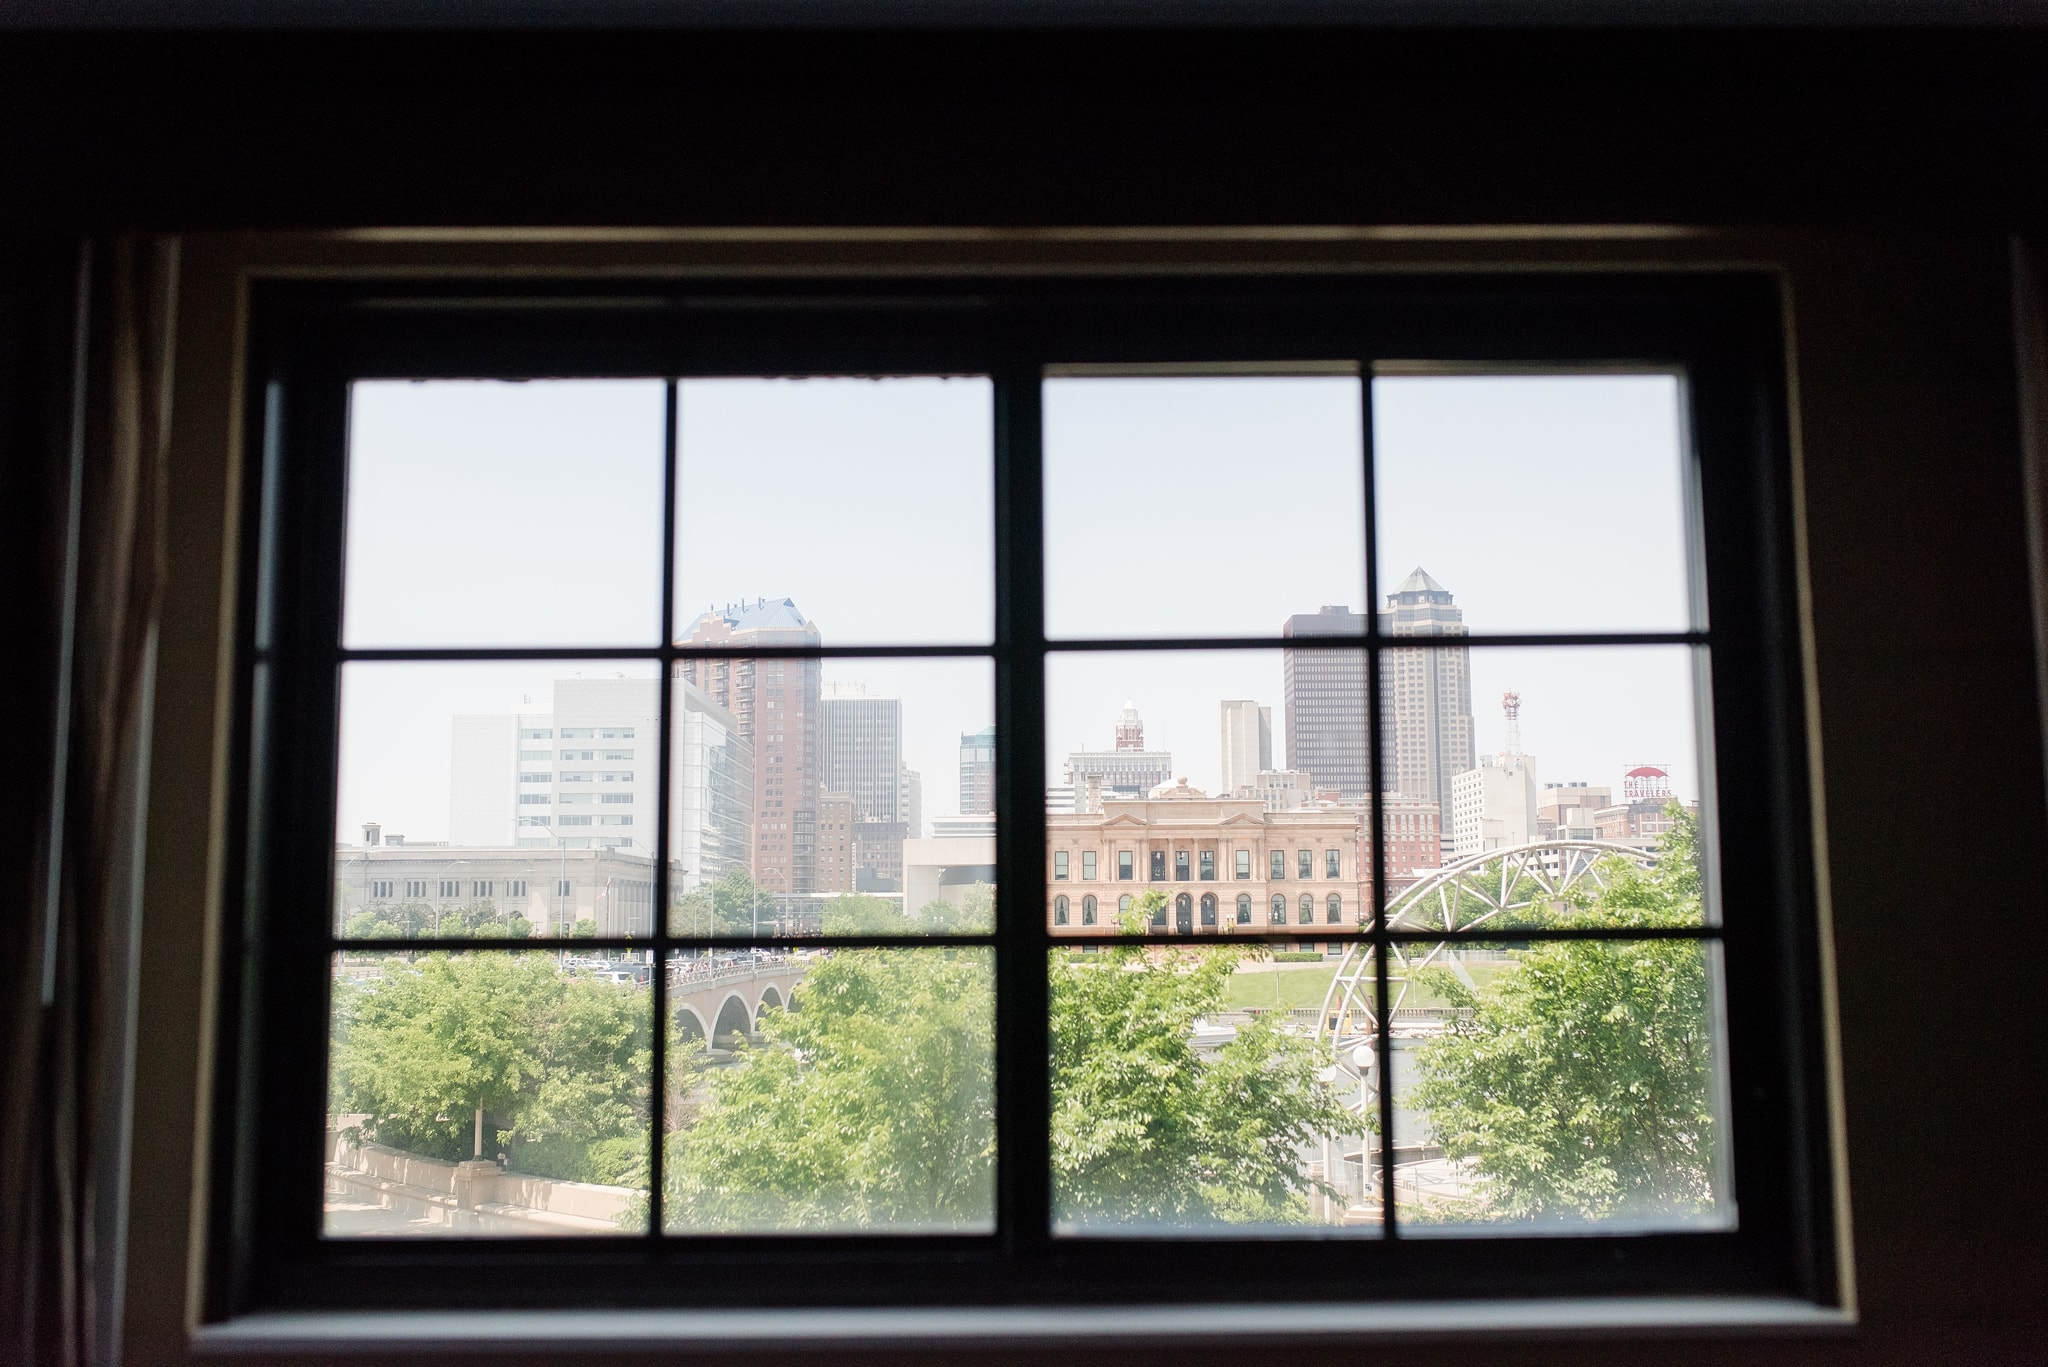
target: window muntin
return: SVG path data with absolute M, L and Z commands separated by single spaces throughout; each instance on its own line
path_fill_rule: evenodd
M 1364 869 L 1364 867 L 1360 867 L 1360 878 L 1363 881 L 1371 881 L 1368 878 L 1368 869 Z M 1620 351 L 1620 353 L 1626 353 L 1626 350 L 1630 350 L 1630 348 L 1618 348 Z M 1044 862 L 1037 866 L 1041 869 L 1044 867 Z M 1369 862 L 1362 859 L 1362 865 Z M 1362 730 L 1370 730 L 1370 728 L 1362 728 Z M 1281 1259 L 1283 1263 L 1285 1259 L 1283 1255 Z M 1751 1189 L 1751 1191 L 1755 1191 L 1755 1189 Z M 1715 653 L 1718 654 L 1718 652 Z M 1367 671 L 1370 672 L 1370 670 Z M 1143 848 L 1143 846 L 1140 847 Z

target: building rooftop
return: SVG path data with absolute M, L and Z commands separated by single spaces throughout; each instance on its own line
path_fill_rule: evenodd
M 1399 595 L 1424 593 L 1448 595 L 1448 590 L 1418 565 L 1402 582 L 1394 592 Z
M 812 625 L 795 606 L 792 598 L 772 600 L 760 598 L 708 609 L 693 620 L 685 635 L 693 637 L 700 628 L 714 621 L 721 622 L 729 629 L 735 631 L 762 629 L 800 629 Z

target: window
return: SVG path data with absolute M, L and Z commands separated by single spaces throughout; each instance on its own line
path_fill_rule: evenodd
M 478 898 L 488 898 L 492 896 L 494 884 L 491 880 L 474 880 L 471 887 L 471 896 Z
M 520 879 L 508 880 L 506 887 L 506 895 L 510 898 L 524 898 L 528 896 L 528 884 L 526 880 Z
M 518 796 L 519 805 L 548 805 L 551 801 L 550 795 L 544 794 L 523 793 Z M 540 818 L 521 818 L 522 823 L 540 822 Z
M 1097 877 L 1097 852 L 1091 850 L 1081 852 L 1082 881 L 1095 881 Z
M 547 772 L 530 772 L 522 771 L 519 775 L 518 781 L 523 784 L 549 784 L 552 780 L 551 774 Z M 538 800 L 547 801 L 546 797 L 542 795 Z M 564 775 L 565 780 L 572 776 Z
M 1661 1294 L 1807 1286 L 1827 1239 L 1813 1095 L 1803 922 L 1814 896 L 1802 860 L 1802 716 L 1769 292 L 1752 279 L 1487 279 L 1483 291 L 1438 278 L 977 282 L 971 295 L 928 281 L 635 283 L 689 307 L 442 307 L 434 290 L 266 283 L 258 295 L 263 555 L 248 566 L 269 607 L 243 625 L 244 832 L 248 971 L 220 975 L 246 1042 L 215 1125 L 243 1180 L 214 1182 L 233 1305 L 549 1303 L 570 1283 L 653 1304 L 964 1303 L 995 1295 L 1187 1300 L 1189 1260 L 1230 1270 L 1229 1297 L 1314 1299 L 1591 1288 Z M 1280 1010 L 1282 1031 L 1219 1030 L 1208 1006 L 1163 1047 L 1184 1079 L 1272 1038 L 1341 1112 L 1343 1131 L 1252 1146 L 1279 1155 L 1269 1207 L 1201 1192 L 1116 1192 L 1053 1140 L 1053 1102 L 1075 1078 L 1045 1034 L 1070 1006 L 1166 961 L 1240 1010 Z M 1682 977 L 1690 1016 L 1661 1019 L 1693 1067 L 1665 1159 L 1625 1195 L 1581 1199 L 1518 1175 L 1481 1141 L 1427 1160 L 1456 1121 L 1459 1032 L 1497 1030 L 1534 964 Z M 771 1058 L 796 1089 L 832 1061 L 794 1054 L 765 989 L 823 1030 L 821 983 L 857 976 L 899 1010 L 944 1011 L 967 1104 L 944 1131 L 960 1198 L 950 1207 L 751 1187 L 709 1095 Z M 305 909 L 356 890 L 335 839 L 358 823 L 371 718 L 428 697 L 427 674 L 516 680 L 489 695 L 564 719 L 561 783 L 641 791 L 563 794 L 559 847 L 492 852 L 462 811 L 417 850 L 421 894 L 555 876 L 554 907 L 445 906 L 352 922 Z M 335 1062 L 432 984 L 500 974 L 617 1014 L 630 1062 L 605 1069 L 607 1148 L 523 1125 L 516 1098 L 400 1105 Z M 606 479 L 564 479 L 565 518 L 592 524 L 558 602 L 487 562 L 493 548 L 351 540 L 378 521 L 357 500 L 403 495 L 405 406 L 444 397 L 490 420 L 442 429 L 482 446 L 608 462 Z M 1274 891 L 1316 877 L 1313 845 L 1409 793 L 1511 825 L 1512 794 L 1626 754 L 1631 789 L 1702 841 L 1595 867 L 1528 835 L 1462 885 L 1431 868 L 1384 870 L 1386 831 L 1365 830 L 1348 894 Z M 498 1135 L 514 1173 L 612 1192 L 596 1227 L 556 1217 L 507 1181 L 436 1229 L 377 1244 L 380 1201 L 326 1201 L 328 1178 L 377 1189 L 354 1131 L 485 1183 Z M 903 811 L 903 760 L 863 757 L 869 723 L 921 729 L 931 834 L 906 837 L 900 894 L 840 921 L 851 824 Z M 1205 772 L 1219 699 L 1253 718 L 1248 773 L 1264 771 L 1257 719 L 1286 709 L 1288 762 L 1316 794 L 1295 811 L 1208 799 L 1172 762 Z M 1118 881 L 1212 881 L 1217 848 L 1264 894 L 1149 888 L 1118 895 L 1116 935 L 1073 933 L 1070 847 L 1116 849 Z M 1282 502 L 1292 522 L 1287 556 L 1166 555 L 1124 522 L 1139 497 L 1192 548 L 1221 546 Z M 764 461 L 817 441 L 825 516 L 759 487 Z M 1103 776 L 1100 811 L 1047 806 L 1066 758 Z M 383 597 L 352 588 L 374 550 L 413 616 L 372 628 Z M 1178 462 L 1265 475 L 1218 508 L 1211 483 L 1163 478 Z M 493 722 L 491 821 L 513 810 L 503 715 Z M 1654 925 L 1601 890 L 1659 879 Z M 1527 546 L 1627 546 L 1628 572 Z M 1339 968 L 1254 955 L 1287 942 L 1328 944 Z M 630 772 L 597 744 L 649 737 Z M 854 1118 L 887 1140 L 910 1106 Z M 1630 697 L 1632 709 L 1563 707 L 1589 697 Z
M 370 894 L 373 899 L 382 900 L 390 899 L 393 895 L 394 882 L 387 880 L 372 880 Z

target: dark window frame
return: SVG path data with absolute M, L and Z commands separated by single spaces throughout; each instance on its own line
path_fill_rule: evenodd
M 237 636 L 236 771 L 220 1016 L 203 1316 L 213 1321 L 257 1309 L 621 1305 L 721 1307 L 1336 1301 L 1492 1296 L 1752 1293 L 1837 1302 L 1816 905 L 1779 281 L 1764 272 L 1206 278 L 749 280 L 741 283 L 560 280 L 260 284 L 254 288 L 245 448 L 251 452 Z M 326 902 L 331 848 L 345 383 L 356 376 L 588 376 L 792 373 L 984 373 L 996 383 L 997 636 L 987 649 L 820 652 L 982 655 L 997 661 L 999 859 L 1006 907 L 1044 908 L 1043 661 L 1048 652 L 1110 643 L 1046 642 L 1042 627 L 1038 390 L 1046 365 L 1326 361 L 1333 358 L 1485 368 L 1674 370 L 1681 374 L 1700 476 L 1718 781 L 1746 801 L 1710 812 L 1724 922 L 1693 937 L 1720 945 L 1739 1226 L 1727 1232 L 1336 1240 L 1053 1238 L 1043 1154 L 1046 1067 L 1042 1038 L 1016 1023 L 1044 1019 L 1046 926 L 1043 914 L 1006 915 L 997 930 L 1000 1088 L 998 1233 L 988 1236 L 737 1237 L 321 1242 L 318 1233 L 318 1134 L 325 1082 L 304 1060 L 325 1033 L 327 938 L 266 909 Z M 1386 942 L 1378 877 L 1367 925 L 1325 939 Z M 1274 648 L 1264 638 L 1134 643 L 1144 648 Z M 1248 1274 L 1217 1285 L 1179 1272 L 1218 1258 Z

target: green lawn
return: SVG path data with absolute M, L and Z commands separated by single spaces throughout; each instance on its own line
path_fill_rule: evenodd
M 1225 1009 L 1243 1009 L 1252 1007 L 1319 1008 L 1336 973 L 1337 961 L 1331 960 L 1319 963 L 1296 964 L 1292 963 L 1248 965 L 1232 975 L 1227 991 Z M 1468 964 L 1468 970 L 1476 985 L 1482 987 L 1513 966 L 1508 962 L 1492 961 Z M 1412 985 L 1402 1003 L 1409 1008 L 1447 1005 L 1439 995 Z
M 1291 963 L 1261 965 L 1251 971 L 1236 971 L 1230 979 L 1226 999 L 1226 1009 L 1242 1009 L 1252 1007 L 1319 1008 L 1336 971 L 1336 960 L 1317 963 Z

